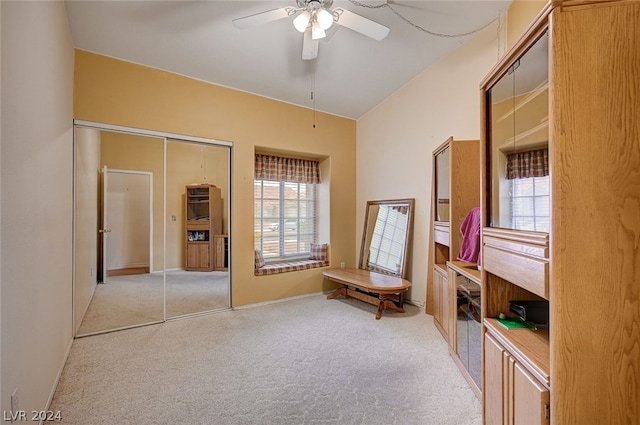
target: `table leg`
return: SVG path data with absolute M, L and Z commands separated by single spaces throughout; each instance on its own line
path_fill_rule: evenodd
M 334 291 L 333 293 L 328 295 L 327 298 L 328 299 L 332 299 L 342 295 L 346 297 L 347 295 L 347 286 L 342 286 Z

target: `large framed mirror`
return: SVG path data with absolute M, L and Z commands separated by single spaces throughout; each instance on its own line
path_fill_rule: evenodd
M 361 248 L 358 268 L 406 278 L 408 251 L 411 242 L 413 223 L 413 213 L 415 200 L 411 198 L 406 199 L 386 200 L 376 200 L 367 202 Z
M 207 139 L 79 121 L 75 122 L 74 210 L 74 259 L 73 312 L 74 336 L 79 337 L 160 322 L 174 318 L 231 308 L 231 289 L 229 247 L 230 233 L 230 180 L 231 144 Z M 215 186 L 219 201 L 216 215 L 219 225 L 211 232 L 188 230 L 187 208 L 187 190 L 195 185 Z M 198 259 L 204 266 L 194 270 L 188 267 L 187 248 L 189 237 L 195 234 L 204 236 L 196 244 L 208 248 L 199 252 Z

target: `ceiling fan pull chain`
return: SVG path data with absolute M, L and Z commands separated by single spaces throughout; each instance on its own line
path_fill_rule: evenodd
M 316 128 L 315 115 L 316 117 L 315 97 L 315 78 L 316 74 L 315 73 L 315 68 L 314 71 L 312 75 L 312 86 L 310 94 L 311 102 L 312 100 L 313 110 L 313 128 Z

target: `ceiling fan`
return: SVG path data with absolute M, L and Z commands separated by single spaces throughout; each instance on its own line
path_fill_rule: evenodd
M 343 8 L 331 8 L 334 0 L 296 0 L 297 7 L 283 7 L 232 20 L 233 24 L 236 28 L 243 29 L 294 16 L 293 24 L 298 31 L 304 34 L 302 58 L 306 60 L 311 60 L 317 57 L 319 40 L 326 37 L 326 32 L 334 23 L 343 26 L 379 41 L 385 38 L 389 32 L 389 28 Z

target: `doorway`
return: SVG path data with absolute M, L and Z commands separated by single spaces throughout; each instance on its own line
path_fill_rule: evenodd
M 102 196 L 101 200 L 102 224 L 99 233 L 103 240 L 102 247 L 102 255 L 98 255 L 99 265 L 98 269 L 102 271 L 102 283 L 107 283 L 109 277 L 142 274 L 146 274 L 153 270 L 153 216 L 152 212 L 153 198 L 153 173 L 144 171 L 111 169 L 104 165 L 102 172 Z

